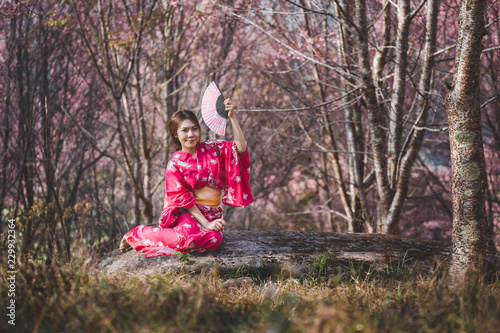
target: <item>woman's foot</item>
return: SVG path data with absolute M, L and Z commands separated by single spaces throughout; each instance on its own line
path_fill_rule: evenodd
M 130 244 L 127 242 L 126 237 L 127 236 L 123 236 L 122 241 L 121 239 L 120 247 L 119 247 L 121 252 L 123 253 L 129 251 L 131 248 Z

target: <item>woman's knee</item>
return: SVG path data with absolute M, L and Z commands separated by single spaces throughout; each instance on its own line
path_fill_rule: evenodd
M 222 237 L 223 239 L 222 233 L 214 231 L 213 230 L 210 234 L 209 242 L 208 243 L 207 250 L 211 251 L 215 250 L 220 247 L 220 246 L 222 242 Z

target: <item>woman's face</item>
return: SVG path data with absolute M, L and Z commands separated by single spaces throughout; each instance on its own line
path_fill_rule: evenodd
M 185 119 L 187 120 L 182 121 L 179 126 L 177 130 L 177 137 L 181 144 L 183 152 L 184 151 L 194 154 L 196 153 L 196 146 L 199 141 L 200 135 L 200 130 L 196 124 L 190 119 Z

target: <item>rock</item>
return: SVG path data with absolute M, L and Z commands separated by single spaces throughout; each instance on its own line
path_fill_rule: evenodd
M 256 286 L 256 284 L 251 277 L 241 277 L 239 278 L 226 280 L 221 286 L 228 289 L 241 287 L 246 286 Z
M 370 265 L 376 262 L 378 269 L 385 269 L 387 264 L 395 266 L 403 263 L 431 273 L 439 263 L 450 260 L 450 244 L 439 241 L 425 240 L 393 235 L 371 234 L 352 234 L 317 232 L 279 231 L 225 231 L 222 245 L 217 251 L 199 255 L 191 255 L 189 263 L 184 262 L 177 256 L 165 256 L 145 258 L 143 254 L 133 250 L 122 254 L 118 249 L 109 253 L 100 259 L 92 266 L 91 270 L 108 274 L 130 274 L 151 275 L 162 274 L 170 270 L 180 270 L 192 272 L 198 272 L 204 269 L 210 271 L 216 266 L 222 275 L 227 270 L 246 268 L 261 270 L 269 274 L 282 274 L 287 276 L 298 277 L 308 272 L 311 265 L 318 257 L 330 250 L 334 253 L 333 263 L 345 264 L 349 261 Z M 490 256 L 488 260 L 498 266 L 497 258 Z

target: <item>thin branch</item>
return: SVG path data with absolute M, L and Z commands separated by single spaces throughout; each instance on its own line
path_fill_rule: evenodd
M 19 5 L 20 4 L 31 13 L 33 14 L 39 18 L 41 17 L 41 15 L 37 13 L 33 10 L 25 5 L 22 1 L 19 1 Z
M 279 39 L 257 24 L 231 11 L 229 14 L 253 26 L 287 49 L 292 52 L 314 63 L 337 72 L 338 74 L 346 76 L 359 81 L 361 80 L 360 77 L 341 70 L 335 67 L 329 65 L 313 58 L 293 48 Z
M 276 216 L 292 216 L 309 214 L 322 213 L 333 213 L 345 219 L 345 220 L 349 220 L 347 216 L 337 211 L 333 210 L 323 210 L 305 211 L 301 212 L 281 213 L 277 213 L 265 212 L 257 210 L 257 212 L 262 214 Z
M 350 151 L 338 150 L 318 149 L 311 149 L 307 148 L 293 147 L 285 146 L 280 144 L 279 146 L 278 144 L 278 148 L 282 148 L 286 149 L 311 152 L 331 153 L 341 153 L 354 154 L 373 155 L 373 153 L 368 152 Z
M 101 148 L 95 137 L 76 122 L 72 115 L 65 110 L 64 105 L 63 107 L 62 105 L 58 107 L 65 113 L 78 128 L 90 144 L 99 152 L 105 156 L 111 158 L 127 175 L 128 173 L 126 169 L 118 160 L 115 156 L 110 153 L 109 152 L 106 148 Z
M 419 4 L 415 9 L 414 11 L 409 14 L 410 20 L 414 20 L 412 19 L 416 16 L 423 6 L 427 1 L 428 0 L 422 0 Z
M 486 48 L 488 49 L 483 49 L 482 53 L 488 52 L 496 50 L 499 50 L 500 48 L 500 46 L 494 46 L 496 47 Z
M 308 61 L 304 61 L 303 63 L 293 68 L 287 69 L 289 70 L 275 71 L 266 71 L 267 73 L 272 74 L 287 74 L 291 72 L 295 71 L 307 64 L 310 62 Z
M 269 143 L 273 139 L 275 135 L 277 135 L 283 125 L 286 124 L 287 121 L 289 116 L 287 114 L 284 118 L 284 119 L 282 122 L 276 129 L 268 139 L 257 152 L 257 154 L 264 150 Z
M 444 53 L 444 52 L 456 47 L 456 43 L 454 44 L 449 46 L 441 50 L 434 53 L 433 54 L 432 56 L 434 57 L 442 53 Z
M 424 130 L 432 132 L 437 132 L 446 131 L 448 130 L 448 126 L 445 126 L 441 128 L 430 128 L 426 127 L 414 126 L 413 128 L 417 130 Z
M 485 29 L 487 29 L 492 25 L 497 22 L 500 21 L 500 17 L 497 18 L 485 26 Z
M 164 182 L 164 178 L 162 178 L 157 182 L 158 183 L 154 185 L 151 191 L 151 193 L 155 193 L 158 187 Z
M 449 193 L 449 191 L 445 190 L 441 190 L 443 191 L 435 192 L 433 190 L 433 194 L 417 196 L 408 196 L 407 199 L 426 199 L 435 197 L 440 194 L 447 193 Z
M 455 56 L 452 57 L 450 57 L 441 59 L 434 61 L 437 63 L 439 63 L 447 61 L 451 61 L 455 60 Z
M 347 96 L 360 89 L 359 87 L 356 88 L 351 90 L 345 94 L 341 96 L 326 102 L 307 107 L 300 108 L 282 109 L 238 109 L 238 111 L 247 112 L 288 112 L 301 111 L 308 110 L 321 107 L 332 103 L 342 99 L 343 98 Z
M 456 47 L 456 44 L 454 44 L 434 53 L 433 56 L 436 56 L 449 50 Z M 484 49 L 483 48 L 482 53 L 498 50 L 500 49 L 500 46 L 495 46 L 490 48 Z M 454 57 L 450 58 L 446 58 L 438 60 L 436 61 L 439 62 L 455 59 Z
M 496 99 L 500 97 L 500 95 L 497 95 L 487 100 L 481 104 L 480 108 L 482 108 L 486 106 L 486 105 L 490 103 Z
M 325 15 L 330 17 L 334 20 L 340 24 L 347 30 L 352 33 L 354 33 L 354 32 L 349 25 L 336 16 L 324 10 L 321 11 L 312 9 L 296 3 L 290 0 L 285 1 L 289 3 L 306 11 L 317 14 Z
M 487 13 L 495 4 L 498 0 L 496 0 L 492 2 L 490 6 L 486 9 L 485 13 Z

